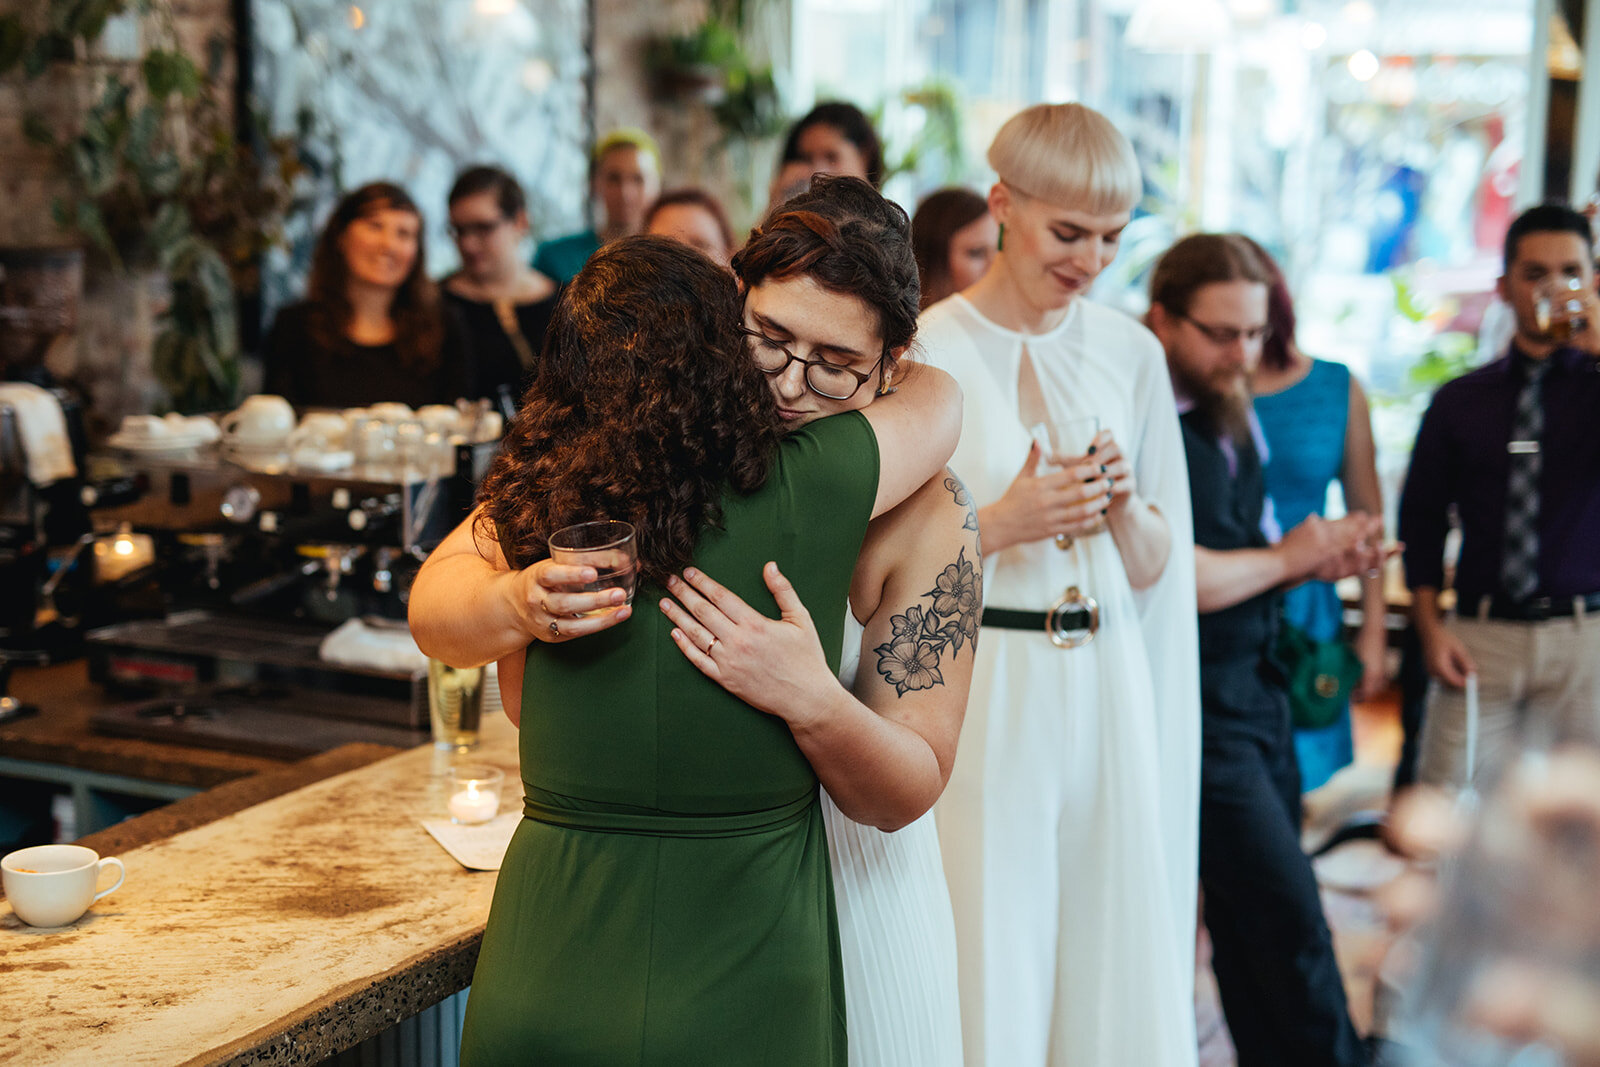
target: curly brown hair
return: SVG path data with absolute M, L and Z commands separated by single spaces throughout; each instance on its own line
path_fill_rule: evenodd
M 479 490 L 481 534 L 497 540 L 509 564 L 520 569 L 548 556 L 548 534 L 570 524 L 601 519 L 624 519 L 635 526 L 641 577 L 659 582 L 690 564 L 700 533 L 720 521 L 720 498 L 726 487 L 749 493 L 765 481 L 779 437 L 778 414 L 764 378 L 748 356 L 740 330 L 740 301 L 733 278 L 702 254 L 671 239 L 640 235 L 607 243 L 564 290 L 547 331 L 542 367 Z
M 824 289 L 858 298 L 874 311 L 886 354 L 908 347 L 915 337 L 919 308 L 920 282 L 911 243 L 911 223 L 904 210 L 859 178 L 819 175 L 813 178 L 809 189 L 781 205 L 753 232 L 744 248 L 732 258 L 733 271 L 748 290 L 767 280 L 808 276 Z
M 341 200 L 322 231 L 315 246 L 308 285 L 308 330 L 321 350 L 339 352 L 347 343 L 345 335 L 353 314 L 348 292 L 349 268 L 339 243 L 347 228 L 359 219 L 382 210 L 398 210 L 418 216 L 417 257 L 390 304 L 389 313 L 395 324 L 395 342 L 405 368 L 420 373 L 430 373 L 440 362 L 445 329 L 438 289 L 426 274 L 426 247 L 421 212 L 403 188 L 388 182 L 373 182 L 352 191 Z

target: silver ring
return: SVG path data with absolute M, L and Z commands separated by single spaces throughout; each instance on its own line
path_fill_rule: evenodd
M 549 629 L 552 635 L 557 636 L 561 635 L 556 621 L 553 618 L 549 625 Z

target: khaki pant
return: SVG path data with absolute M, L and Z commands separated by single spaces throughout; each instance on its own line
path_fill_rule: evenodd
M 1474 777 L 1497 771 L 1524 742 L 1543 743 L 1571 739 L 1600 743 L 1600 614 L 1531 622 L 1507 621 L 1483 618 L 1455 618 L 1445 626 L 1461 640 L 1478 668 L 1479 722 Z M 1460 785 L 1466 783 L 1466 723 L 1465 692 L 1433 679 L 1422 728 L 1418 780 L 1437 785 Z

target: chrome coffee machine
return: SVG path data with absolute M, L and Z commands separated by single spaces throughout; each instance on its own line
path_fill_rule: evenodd
M 92 460 L 98 473 L 134 479 L 142 489 L 138 499 L 97 510 L 97 519 L 151 539 L 165 614 L 98 629 L 88 640 L 90 676 L 114 692 L 151 697 L 96 716 L 96 728 L 110 732 L 294 756 L 352 739 L 412 743 L 423 738 L 428 724 L 425 671 L 392 663 L 331 662 L 323 644 L 333 630 L 359 619 L 361 632 L 403 631 L 410 582 L 428 552 L 470 511 L 477 483 L 498 448 L 498 426 L 485 433 L 471 405 L 463 405 L 457 431 L 446 434 L 415 419 L 389 417 L 380 425 L 359 415 L 318 413 L 302 416 L 292 436 L 245 448 L 238 420 L 221 420 L 222 441 L 206 440 L 206 427 L 193 419 L 127 424 L 111 440 L 118 450 Z

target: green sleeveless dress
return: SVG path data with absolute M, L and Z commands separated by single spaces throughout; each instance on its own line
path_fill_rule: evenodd
M 462 1065 L 744 1065 L 846 1066 L 844 994 L 826 840 L 815 775 L 782 721 L 755 710 L 706 679 L 671 643 L 669 622 L 656 606 L 663 590 L 646 584 L 637 593 L 633 618 L 602 634 L 558 645 L 533 644 L 527 652 L 519 741 L 526 810 L 500 871 L 466 1012 L 461 1059 Z M 759 571 L 775 559 L 813 616 L 830 669 L 836 672 L 849 585 L 876 493 L 878 458 L 875 436 L 859 412 L 820 420 L 785 437 L 766 485 L 751 495 L 725 494 L 723 527 L 704 532 L 694 563 L 761 611 L 778 614 Z

